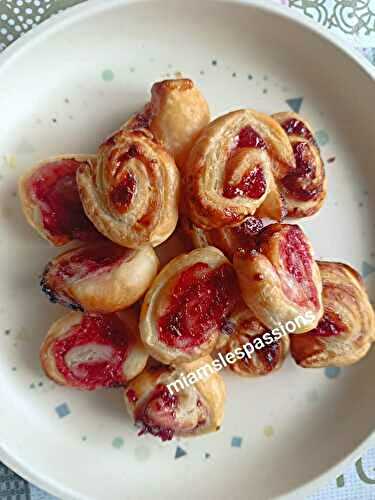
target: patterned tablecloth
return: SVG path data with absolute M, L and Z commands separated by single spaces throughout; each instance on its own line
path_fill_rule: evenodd
M 274 0 L 292 9 L 297 10 L 337 34 L 338 37 L 345 37 L 375 65 L 375 0 Z M 61 10 L 82 2 L 86 0 L 0 0 L 0 50 L 4 50 L 7 46 L 24 33 L 51 16 L 57 14 Z M 309 500 L 375 500 L 375 448 L 368 450 L 365 454 L 334 480 L 309 498 Z M 0 499 L 11 500 L 53 500 L 51 496 L 19 477 L 0 462 Z

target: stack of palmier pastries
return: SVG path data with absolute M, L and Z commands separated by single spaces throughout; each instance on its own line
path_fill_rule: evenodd
M 140 430 L 166 440 L 176 436 L 193 436 L 219 429 L 224 415 L 225 385 L 219 370 L 171 395 L 166 385 L 213 362 L 213 357 L 237 353 L 228 364 L 233 373 L 254 378 L 279 370 L 289 350 L 300 367 L 342 366 L 357 362 L 366 354 L 375 338 L 375 317 L 360 275 L 347 264 L 315 261 L 312 246 L 300 226 L 283 222 L 284 218 L 307 218 L 320 209 L 328 192 L 323 162 L 311 125 L 297 113 L 283 112 L 270 116 L 250 109 L 236 110 L 211 121 L 206 100 L 191 79 L 179 79 L 154 83 L 150 102 L 101 144 L 95 155 L 70 154 L 47 159 L 32 168 L 20 179 L 19 190 L 25 216 L 38 233 L 55 246 L 75 243 L 48 263 L 41 278 L 41 287 L 51 301 L 72 309 L 52 325 L 41 347 L 40 361 L 46 374 L 57 383 L 84 390 L 123 386 L 125 405 Z M 191 251 L 175 257 L 161 269 L 155 249 L 175 232 L 189 241 Z M 292 335 L 273 333 L 290 322 L 294 325 Z M 249 354 L 243 346 L 249 342 L 262 345 Z M 297 322 L 302 316 L 310 322 Z

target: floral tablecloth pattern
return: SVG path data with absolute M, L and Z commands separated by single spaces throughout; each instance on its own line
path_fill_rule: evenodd
M 330 30 L 339 37 L 344 38 L 356 47 L 375 65 L 375 0 L 265 0 L 274 1 L 299 12 Z M 0 51 L 5 49 L 11 43 L 38 24 L 53 15 L 57 15 L 62 10 L 87 0 L 0 0 Z M 375 448 L 369 450 L 345 471 L 329 484 L 311 496 L 308 500 L 375 500 Z M 0 462 L 0 500 L 53 500 L 53 497 L 21 478 Z

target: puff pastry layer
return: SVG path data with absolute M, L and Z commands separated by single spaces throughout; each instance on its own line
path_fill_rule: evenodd
M 177 257 L 167 264 L 155 279 L 146 295 L 142 306 L 140 322 L 140 331 L 142 340 L 152 356 L 161 362 L 168 364 L 177 364 L 191 361 L 211 352 L 215 345 L 226 317 L 231 311 L 239 295 L 235 274 L 230 263 L 220 251 L 212 247 L 205 247 Z
M 198 370 L 213 362 L 209 355 L 192 362 L 175 368 L 163 366 L 147 369 L 127 386 L 124 393 L 126 408 L 136 424 L 140 427 L 140 434 L 148 433 L 158 437 L 165 441 L 179 436 L 191 437 L 219 430 L 223 418 L 226 393 L 224 382 L 219 374 L 213 373 L 206 378 L 202 377 L 195 385 L 177 385 L 177 392 L 170 393 L 167 386 Z
M 74 309 L 106 313 L 118 311 L 135 303 L 147 290 L 158 271 L 159 261 L 152 247 L 146 246 L 133 250 L 125 248 L 108 241 L 82 246 L 66 252 L 58 256 L 49 263 L 44 271 L 41 283 L 42 290 L 46 293 L 51 301 Z
M 167 239 L 175 229 L 178 217 L 179 187 L 179 172 L 172 157 L 158 144 L 153 139 L 152 134 L 145 130 L 128 131 L 121 129 L 108 138 L 99 148 L 96 165 L 82 165 L 77 172 L 77 181 L 82 202 L 87 215 L 100 232 L 115 243 L 130 248 L 137 248 L 143 244 L 158 245 Z
M 129 129 L 145 128 L 150 130 L 154 136 L 174 158 L 179 168 L 184 164 L 194 142 L 201 131 L 209 122 L 210 118 L 209 108 L 207 102 L 200 91 L 190 79 L 174 79 L 157 82 L 153 85 L 151 92 L 151 101 L 147 104 L 142 112 L 137 114 L 126 123 L 125 127 Z
M 284 215 L 284 204 L 276 185 L 275 179 L 281 178 L 295 166 L 293 151 L 287 135 L 278 122 L 267 115 L 251 110 L 239 110 L 227 114 L 211 122 L 202 132 L 192 149 L 184 171 L 184 180 L 188 214 L 194 224 L 205 229 L 218 228 L 229 225 L 238 225 L 259 209 L 259 216 L 268 216 L 279 221 Z
M 228 319 L 225 326 L 225 333 L 222 334 L 221 341 L 222 346 L 219 350 L 224 354 L 233 353 L 239 358 L 235 362 L 228 365 L 231 370 L 239 375 L 247 377 L 255 377 L 267 375 L 280 369 L 289 351 L 289 347 L 290 343 L 288 335 L 278 335 L 277 337 L 271 334 L 267 328 L 258 321 L 251 310 L 241 301 L 240 301 Z M 244 350 L 243 346 L 249 343 L 253 345 L 255 349 Z
M 259 235 L 256 249 L 250 251 L 241 249 L 236 252 L 233 263 L 238 277 L 241 290 L 245 302 L 261 323 L 271 329 L 286 324 L 290 321 L 295 323 L 296 328 L 294 333 L 302 333 L 312 329 L 317 325 L 323 314 L 322 297 L 322 282 L 319 270 L 314 258 L 312 246 L 300 227 L 296 225 L 284 224 L 273 224 L 266 227 Z M 305 318 L 307 323 L 295 319 L 301 316 Z
M 81 203 L 76 182 L 76 172 L 79 166 L 86 165 L 91 168 L 96 164 L 96 157 L 88 155 L 64 155 L 49 158 L 39 163 L 33 167 L 20 178 L 19 185 L 19 195 L 25 216 L 30 225 L 44 238 L 56 246 L 64 245 L 72 240 L 91 241 L 100 237 L 95 228 L 86 216 Z
M 375 339 L 375 319 L 374 312 L 367 295 L 363 280 L 355 270 L 346 264 L 331 262 L 318 262 L 323 282 L 323 293 L 324 315 L 316 328 L 303 335 L 291 336 L 291 353 L 296 362 L 303 367 L 346 366 L 357 362 L 366 355 Z
M 59 384 L 85 390 L 92 390 L 97 388 L 122 386 L 141 372 L 147 363 L 148 356 L 139 339 L 137 321 L 137 316 L 131 308 L 119 314 L 104 315 L 98 314 L 83 314 L 79 312 L 71 312 L 56 321 L 51 327 L 41 347 L 40 356 L 41 364 L 47 376 Z
M 263 224 L 261 219 L 252 215 L 241 224 L 233 227 L 229 226 L 218 229 L 205 230 L 192 223 L 185 215 L 180 218 L 182 228 L 191 241 L 195 248 L 203 248 L 207 246 L 214 246 L 223 252 L 229 259 L 233 259 L 233 255 L 238 248 L 243 248 L 250 249 L 254 247 L 255 243 L 255 237 L 263 228 Z
M 327 182 L 324 165 L 311 125 L 303 118 L 296 113 L 288 112 L 281 112 L 271 116 L 283 127 L 287 134 L 293 149 L 296 165 L 291 171 L 280 180 L 278 184 L 285 201 L 288 214 L 291 217 L 305 217 L 313 215 L 321 208 L 327 193 Z

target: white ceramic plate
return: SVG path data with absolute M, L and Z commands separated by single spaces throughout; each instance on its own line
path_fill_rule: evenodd
M 279 373 L 260 380 L 245 380 L 226 374 L 229 395 L 222 432 L 204 437 L 163 444 L 148 436 L 139 438 L 124 412 L 121 391 L 109 390 L 86 394 L 55 386 L 42 375 L 38 362 L 38 348 L 51 321 L 62 313 L 62 308 L 48 304 L 38 289 L 38 275 L 54 252 L 24 221 L 15 192 L 17 178 L 24 169 L 38 159 L 65 152 L 94 152 L 100 141 L 146 101 L 152 81 L 180 72 L 195 79 L 209 100 L 214 116 L 234 108 L 251 107 L 270 113 L 299 106 L 318 131 L 323 157 L 336 159 L 327 165 L 329 192 L 327 203 L 317 217 L 302 223 L 316 248 L 317 257 L 346 261 L 364 271 L 369 288 L 375 291 L 374 254 L 375 115 L 372 108 L 375 101 L 374 71 L 353 51 L 339 48 L 332 38 L 302 19 L 288 17 L 286 11 L 266 2 L 182 0 L 133 1 L 95 0 L 72 9 L 40 27 L 7 50 L 0 61 L 0 153 L 2 157 L 0 191 L 1 224 L 0 229 L 0 369 L 1 459 L 33 482 L 63 498 L 96 499 L 191 499 L 260 499 L 286 495 L 301 498 L 337 473 L 338 468 L 326 472 L 370 437 L 374 428 L 375 406 L 373 391 L 375 351 L 358 365 L 342 370 L 302 370 L 289 360 Z

